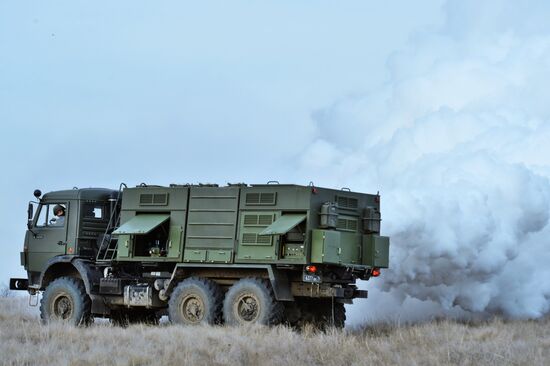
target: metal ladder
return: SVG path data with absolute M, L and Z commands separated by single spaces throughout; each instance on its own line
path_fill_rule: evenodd
M 117 253 L 118 245 L 118 240 L 116 239 L 110 238 L 108 239 L 104 239 L 104 242 L 108 240 L 107 247 L 105 250 L 99 252 L 97 257 L 97 261 L 111 261 L 116 257 Z
M 112 237 L 109 233 L 111 233 L 119 227 L 120 223 L 120 212 L 117 214 L 115 214 L 122 194 L 122 188 L 127 187 L 125 183 L 121 183 L 119 187 L 117 198 L 113 207 L 109 221 L 100 245 L 100 247 L 96 259 L 98 261 L 112 261 L 116 257 L 118 248 L 118 239 Z M 107 240 L 107 244 L 105 249 L 103 249 L 104 245 Z

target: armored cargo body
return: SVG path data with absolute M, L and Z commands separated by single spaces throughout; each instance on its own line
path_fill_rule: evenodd
M 64 319 L 75 324 L 85 324 L 95 317 L 107 317 L 120 324 L 136 321 L 154 322 L 166 312 L 172 322 L 186 324 L 245 324 L 249 323 L 272 324 L 283 322 L 294 325 L 312 322 L 321 325 L 344 326 L 345 314 L 344 305 L 356 298 L 367 297 L 367 292 L 356 288 L 356 279 L 368 280 L 381 274 L 379 269 L 388 267 L 389 238 L 380 235 L 380 196 L 312 186 L 277 184 L 232 184 L 222 187 L 215 185 L 171 185 L 167 187 L 144 185 L 128 189 L 124 184 L 117 190 L 91 188 L 52 192 L 42 196 L 40 191 L 34 191 L 38 201 L 29 203 L 28 229 L 20 259 L 28 274 L 28 279 L 11 279 L 9 288 L 27 290 L 32 296 L 42 291 L 41 314 L 42 320 Z

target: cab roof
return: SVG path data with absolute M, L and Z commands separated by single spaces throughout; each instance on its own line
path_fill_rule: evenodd
M 103 188 L 85 188 L 81 189 L 77 189 L 56 191 L 49 192 L 43 195 L 42 200 L 71 200 L 75 199 L 88 200 L 104 200 L 116 194 L 118 192 L 115 190 Z

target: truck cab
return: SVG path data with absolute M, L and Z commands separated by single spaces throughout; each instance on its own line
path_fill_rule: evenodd
M 41 278 L 53 262 L 57 261 L 68 260 L 72 257 L 95 258 L 99 248 L 98 239 L 106 230 L 117 199 L 118 191 L 99 188 L 85 188 L 50 192 L 42 196 L 39 190 L 35 191 L 35 195 L 38 200 L 29 202 L 27 230 L 24 241 L 24 249 L 21 255 L 21 262 L 28 274 L 28 288 L 37 290 L 41 288 Z M 63 215 L 57 216 L 55 210 L 62 207 Z M 20 286 L 24 285 L 24 281 L 20 281 Z

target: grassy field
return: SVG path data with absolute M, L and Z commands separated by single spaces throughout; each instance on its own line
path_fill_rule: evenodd
M 504 321 L 500 320 L 471 324 L 443 321 L 404 326 L 382 325 L 321 333 L 308 329 L 300 333 L 284 327 L 262 327 L 240 328 L 218 327 L 183 327 L 164 324 L 156 327 L 139 325 L 123 328 L 114 327 L 104 320 L 86 328 L 77 328 L 60 324 L 41 326 L 36 308 L 28 308 L 27 298 L 2 298 L 0 302 L 0 362 L 4 365 L 77 365 L 105 364 L 112 365 L 340 365 L 550 365 L 550 320 L 526 321 Z

